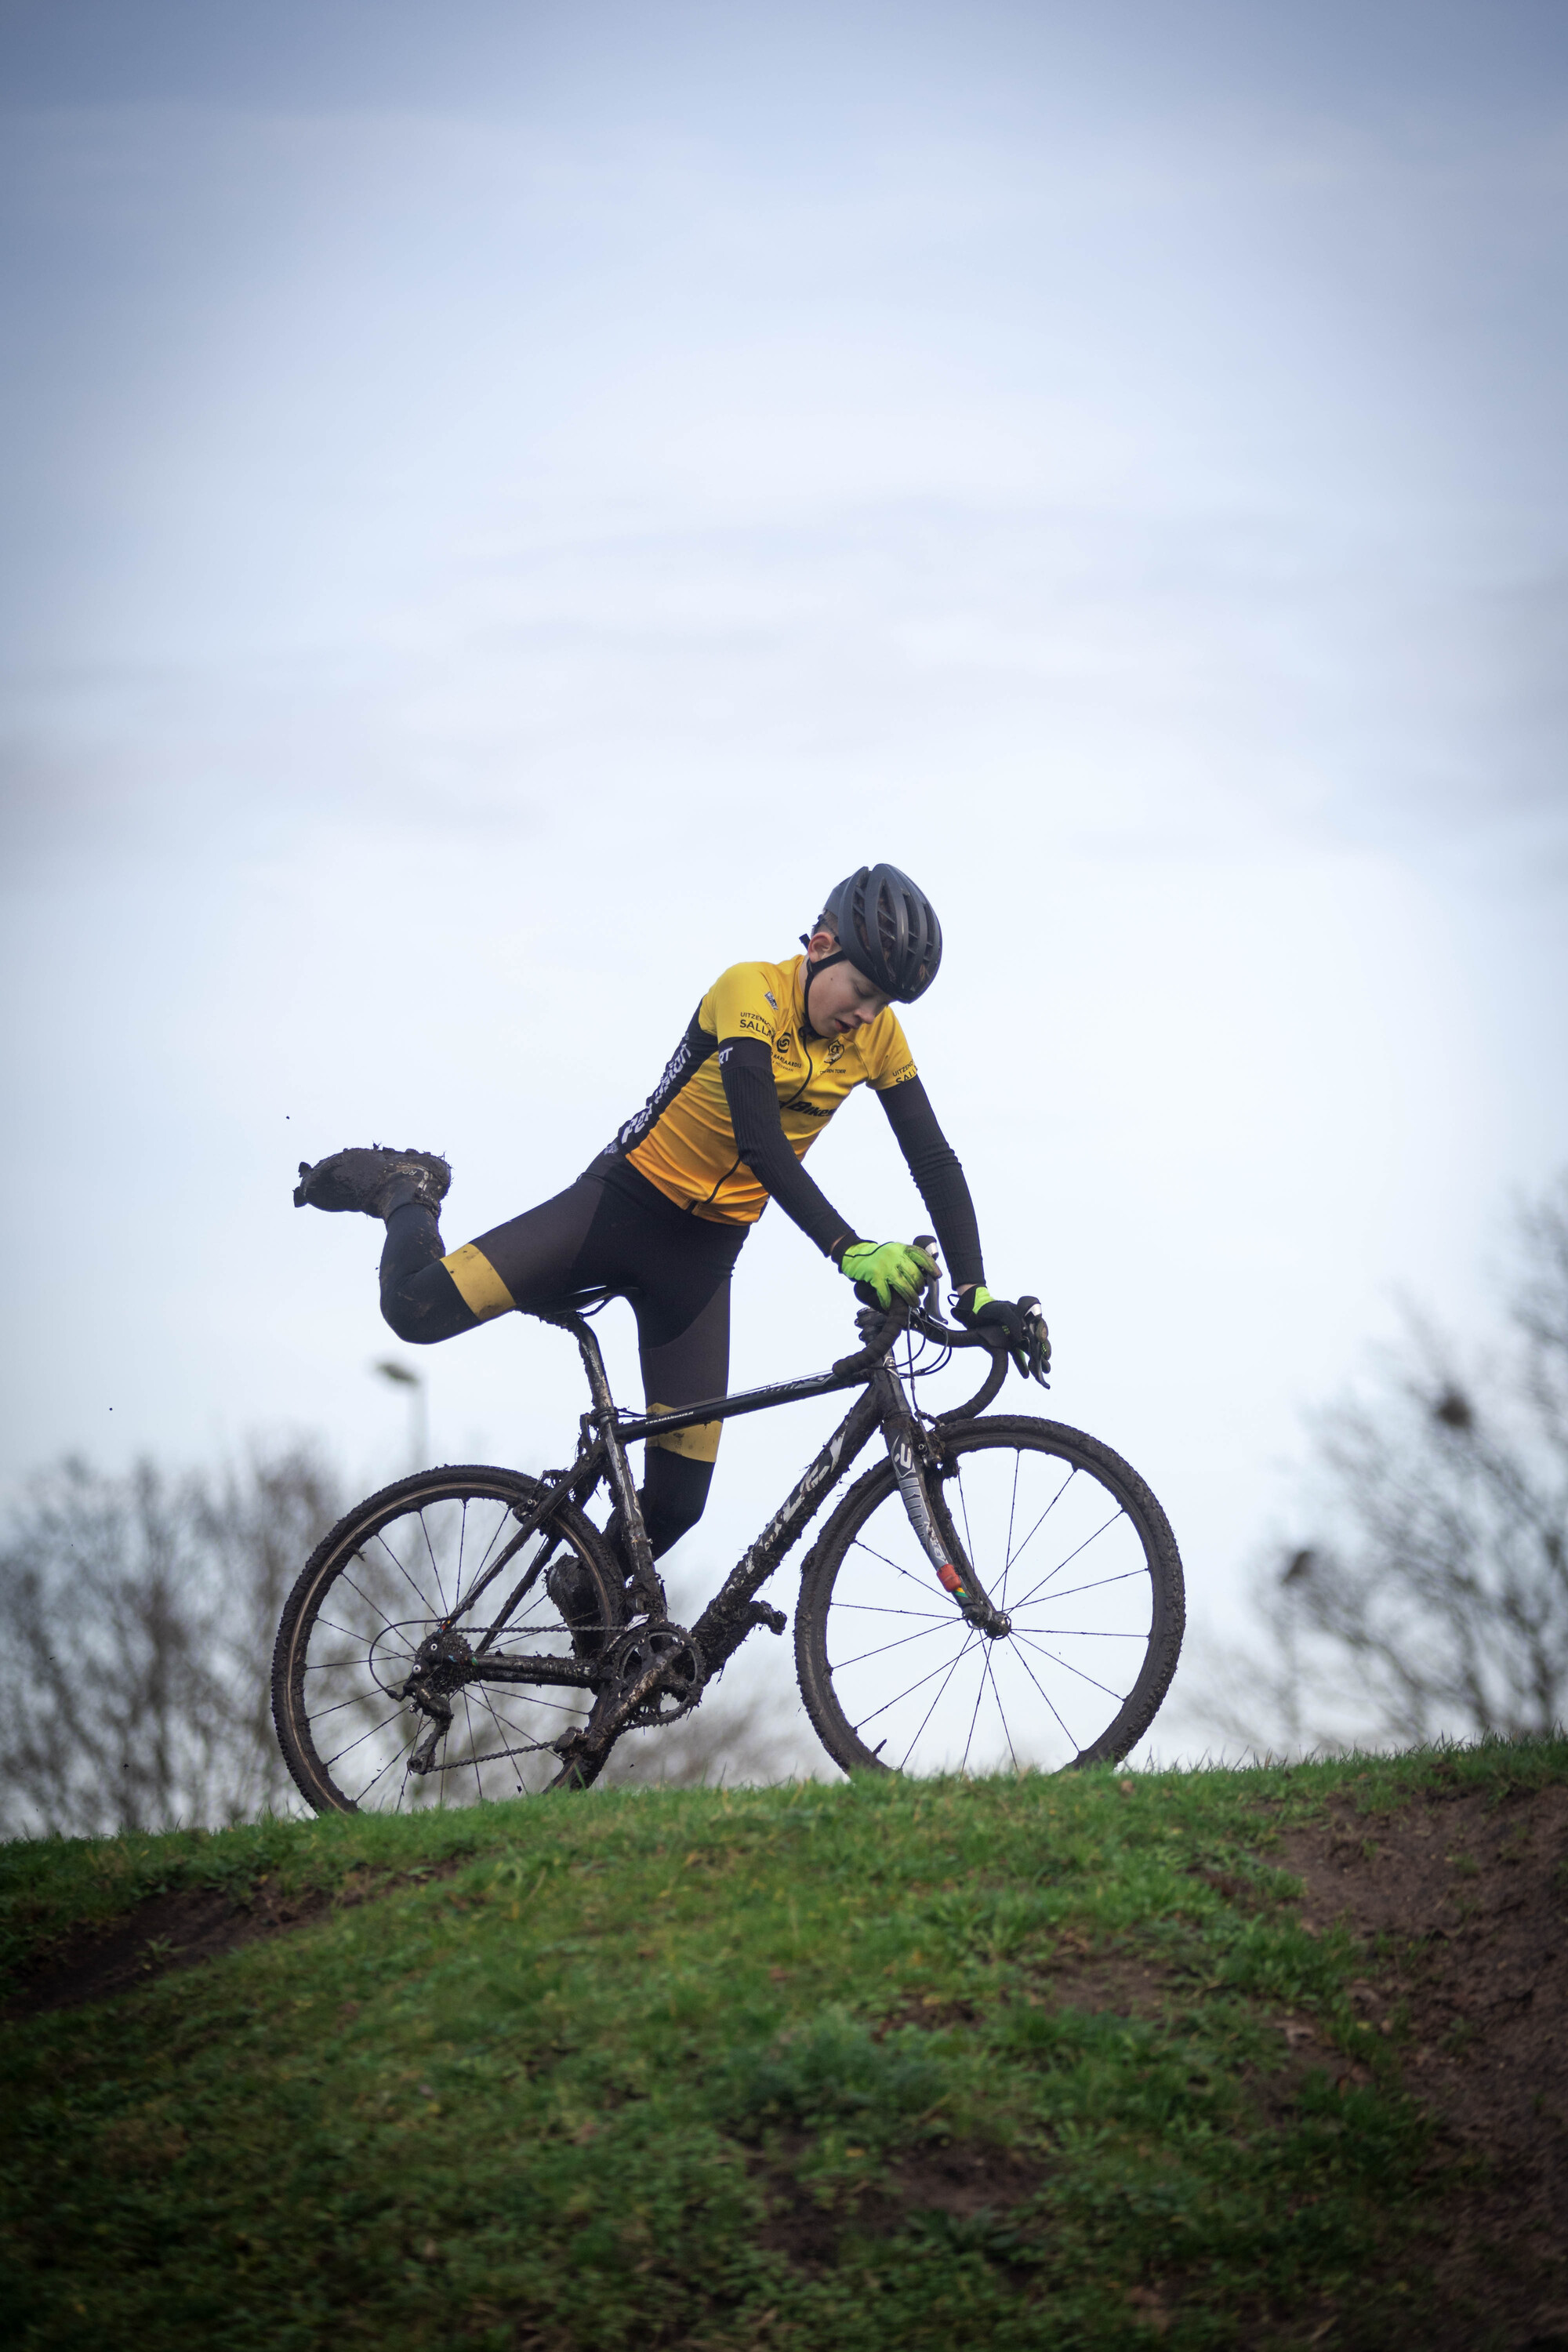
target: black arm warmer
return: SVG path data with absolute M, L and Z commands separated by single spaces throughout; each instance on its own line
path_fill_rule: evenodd
M 917 1076 L 880 1093 L 879 1097 L 935 1228 L 951 1283 L 957 1288 L 985 1282 L 975 1213 L 962 1165 L 938 1125 L 923 1084 Z
M 720 1051 L 721 1074 L 739 1157 L 785 1213 L 826 1255 L 833 1254 L 835 1244 L 856 1240 L 855 1229 L 832 1206 L 798 1161 L 784 1132 L 769 1048 L 758 1038 L 728 1040 Z

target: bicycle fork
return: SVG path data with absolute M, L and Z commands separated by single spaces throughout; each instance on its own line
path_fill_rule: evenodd
M 885 1364 L 873 1378 L 882 1410 L 882 1425 L 889 1455 L 910 1522 L 941 1583 L 966 1620 L 993 1639 L 1011 1633 L 1011 1620 L 989 1600 L 964 1553 L 944 1503 L 934 1507 L 927 1478 L 940 1468 L 936 1450 L 912 1414 L 897 1374 Z

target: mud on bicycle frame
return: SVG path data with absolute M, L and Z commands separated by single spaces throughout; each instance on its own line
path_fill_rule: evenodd
M 988 1413 L 1010 1360 L 990 1335 L 942 1323 L 931 1284 L 921 1303 L 858 1316 L 862 1346 L 826 1371 L 653 1415 L 616 1408 L 595 1336 L 579 1313 L 546 1316 L 576 1340 L 591 1395 L 573 1465 L 538 1478 L 500 1467 L 444 1467 L 396 1482 L 343 1517 L 313 1552 L 287 1601 L 274 1649 L 272 1705 L 282 1751 L 301 1794 L 316 1811 L 420 1810 L 590 1785 L 624 1732 L 668 1725 L 689 1714 L 754 1629 L 783 1633 L 788 1621 L 758 1595 L 879 1427 L 886 1451 L 844 1494 L 804 1559 L 795 1622 L 796 1674 L 808 1717 L 840 1769 L 924 1773 L 1059 1769 L 1123 1756 L 1152 1722 L 1176 1668 L 1184 1617 L 1181 1559 L 1165 1514 L 1137 1472 L 1095 1438 L 1049 1420 Z M 625 1449 L 640 1439 L 853 1388 L 861 1393 L 689 1630 L 669 1622 Z M 979 1391 L 958 1409 L 931 1415 L 919 1408 L 915 1386 L 962 1349 L 991 1346 L 994 1358 Z M 617 1511 L 632 1572 L 587 1510 L 602 1486 Z

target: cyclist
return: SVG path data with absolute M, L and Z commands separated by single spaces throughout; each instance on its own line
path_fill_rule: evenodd
M 668 1411 L 727 1392 L 730 1279 L 746 1234 L 772 1197 L 849 1281 L 865 1286 L 881 1306 L 913 1297 L 935 1268 L 923 1249 L 863 1240 L 800 1164 L 812 1141 L 858 1084 L 877 1093 L 937 1232 L 963 1323 L 996 1326 L 1022 1372 L 1042 1378 L 1049 1363 L 1049 1338 L 1036 1299 L 1003 1300 L 986 1289 L 975 1216 L 962 1167 L 939 1127 L 892 1004 L 916 1002 L 937 976 L 942 933 L 930 900 L 895 866 L 860 866 L 831 892 L 798 957 L 731 966 L 706 992 L 649 1098 L 564 1192 L 447 1253 L 437 1223 L 451 1170 L 437 1155 L 373 1146 L 300 1164 L 295 1204 L 376 1215 L 387 1225 L 380 1269 L 382 1315 L 402 1339 L 422 1344 L 443 1340 L 513 1308 L 544 1313 L 614 1295 L 634 1307 L 647 1410 Z M 722 1424 L 714 1422 L 649 1441 L 641 1503 L 654 1556 L 663 1554 L 702 1516 Z

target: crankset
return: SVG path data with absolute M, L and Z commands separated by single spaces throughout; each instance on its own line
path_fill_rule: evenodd
M 606 1661 L 610 1686 L 617 1702 L 632 1704 L 628 1724 L 637 1726 L 671 1723 L 689 1713 L 698 1705 L 706 1678 L 700 1652 L 690 1633 L 682 1626 L 658 1620 L 627 1628 L 611 1643 Z
M 614 1639 L 605 1654 L 595 1706 L 585 1727 L 566 1733 L 554 1746 L 565 1764 L 580 1772 L 596 1771 L 621 1734 L 627 1729 L 668 1725 L 683 1717 L 699 1704 L 707 1677 L 701 1653 L 689 1629 L 664 1620 L 651 1620 L 626 1629 Z

